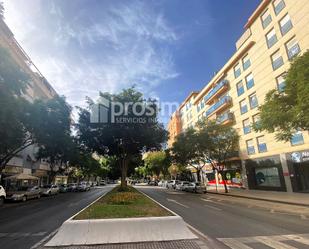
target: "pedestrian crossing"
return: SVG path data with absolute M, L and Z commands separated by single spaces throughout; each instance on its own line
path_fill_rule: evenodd
M 218 240 L 225 244 L 228 247 L 232 249 L 247 249 L 264 248 L 287 249 L 292 249 L 309 248 L 309 234 L 294 234 L 290 235 L 286 235 L 264 236 L 245 237 L 235 238 L 218 238 Z

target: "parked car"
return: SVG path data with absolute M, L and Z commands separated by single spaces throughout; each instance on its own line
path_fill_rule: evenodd
M 0 206 L 2 206 L 4 202 L 4 201 L 6 198 L 6 193 L 4 188 L 0 185 Z
M 66 184 L 61 184 L 57 187 L 59 187 L 59 191 L 60 193 L 64 193 L 68 192 L 68 188 Z
M 77 183 L 71 183 L 67 185 L 67 191 L 70 192 L 76 192 L 77 190 Z
M 172 180 L 168 181 L 166 188 L 167 187 L 169 189 L 175 189 L 176 187 L 176 183 L 177 185 L 179 181 L 177 180 Z
M 105 180 L 101 180 L 100 183 L 101 186 L 105 186 L 106 184 Z
M 154 180 L 155 181 L 150 181 L 149 180 L 148 185 L 153 186 L 158 186 L 158 181 Z
M 187 181 L 181 181 L 183 182 L 178 182 L 180 183 L 176 184 L 176 190 L 180 190 L 183 191 L 187 188 L 186 187 L 191 183 Z
M 89 184 L 85 182 L 80 182 L 82 183 L 79 183 L 77 187 L 77 191 L 82 191 L 80 192 L 85 191 L 89 191 L 90 189 L 90 185 Z
M 31 186 L 33 187 L 26 186 L 22 186 L 24 187 L 19 187 L 15 190 L 8 191 L 7 196 L 6 194 L 6 199 L 12 201 L 22 201 L 24 202 L 30 199 L 40 198 L 41 194 L 41 188 L 40 190 L 39 186 Z
M 50 185 L 44 185 L 42 188 L 42 195 L 45 196 L 57 195 L 59 192 L 59 187 L 57 185 L 53 185 L 49 184 Z
M 186 186 L 184 188 L 185 191 L 196 193 L 206 193 L 206 187 L 200 183 L 196 182 L 194 183 L 190 183 Z

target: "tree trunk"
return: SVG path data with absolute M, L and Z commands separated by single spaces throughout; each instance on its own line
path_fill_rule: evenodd
M 201 174 L 200 176 L 201 169 L 197 168 L 196 167 L 197 173 L 197 181 L 200 182 L 201 182 Z
M 224 171 L 220 171 L 219 173 L 221 174 L 224 186 L 225 190 L 225 193 L 228 193 L 228 189 L 226 183 L 226 177 L 224 173 Z
M 127 179 L 127 174 L 129 159 L 125 157 L 121 161 L 121 189 L 125 189 L 127 186 L 126 177 Z

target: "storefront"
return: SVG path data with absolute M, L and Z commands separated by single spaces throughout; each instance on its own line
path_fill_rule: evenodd
M 286 191 L 286 187 L 280 158 L 280 155 L 276 156 L 254 159 L 245 161 L 245 166 L 247 174 L 248 183 L 249 189 L 267 190 L 280 191 Z
M 305 192 L 309 193 L 309 151 L 298 151 L 300 152 L 295 152 L 288 154 L 287 155 L 287 160 L 290 173 L 291 182 L 292 186 L 294 192 Z

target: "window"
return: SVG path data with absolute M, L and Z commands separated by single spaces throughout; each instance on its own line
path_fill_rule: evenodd
M 246 143 L 247 147 L 247 151 L 248 155 L 256 154 L 255 153 L 255 149 L 253 139 L 249 139 L 251 140 L 247 140 Z
M 248 109 L 247 105 L 246 100 L 244 100 L 240 102 L 240 108 L 241 114 L 243 114 L 247 112 L 248 110 Z
M 245 120 L 243 120 L 243 128 L 244 134 L 247 134 L 251 132 L 251 126 L 249 118 Z
M 279 50 L 271 56 L 273 70 L 275 70 L 281 67 L 284 63 L 283 64 L 283 59 L 281 55 Z
M 240 76 L 241 72 L 240 66 L 238 63 L 234 68 L 234 74 L 235 78 L 238 78 Z
M 246 55 L 242 60 L 243 66 L 243 70 L 245 70 L 250 67 L 251 63 L 250 59 L 248 55 Z
M 264 29 L 270 24 L 272 20 L 271 16 L 269 12 L 269 10 L 267 10 L 261 17 L 262 21 L 262 25 Z
M 261 137 L 257 137 L 257 141 L 258 149 L 259 153 L 267 152 L 267 147 L 266 143 L 264 139 L 264 136 L 259 136 Z
M 291 145 L 293 146 L 300 145 L 304 144 L 304 141 L 302 133 L 299 131 L 295 133 L 291 139 Z
M 251 109 L 256 108 L 258 105 L 258 100 L 256 96 L 256 94 L 253 94 L 249 96 L 249 100 L 250 106 Z
M 289 15 L 287 14 L 280 22 L 280 28 L 282 35 L 285 35 L 293 26 Z
M 244 87 L 242 82 L 241 80 L 238 84 L 237 82 L 236 88 L 237 86 L 237 90 L 238 96 L 242 95 L 244 92 Z
M 275 31 L 274 27 L 268 34 L 267 32 L 266 39 L 268 48 L 270 48 L 278 41 Z
M 300 48 L 298 42 L 295 37 L 294 38 L 290 40 L 290 41 L 286 43 L 286 48 L 288 56 L 288 57 L 290 60 L 296 56 L 296 55 L 300 53 Z
M 260 114 L 257 114 L 253 116 L 253 123 L 255 127 L 259 127 L 260 123 Z
M 273 2 L 275 13 L 277 16 L 281 11 L 281 10 L 285 8 L 285 4 L 284 0 L 276 0 Z
M 248 90 L 254 86 L 254 81 L 252 73 L 251 73 L 247 76 L 246 77 L 246 86 Z
M 281 75 L 276 78 L 277 84 L 277 88 L 279 92 L 283 92 L 285 87 L 285 75 L 283 75 L 285 74 Z

